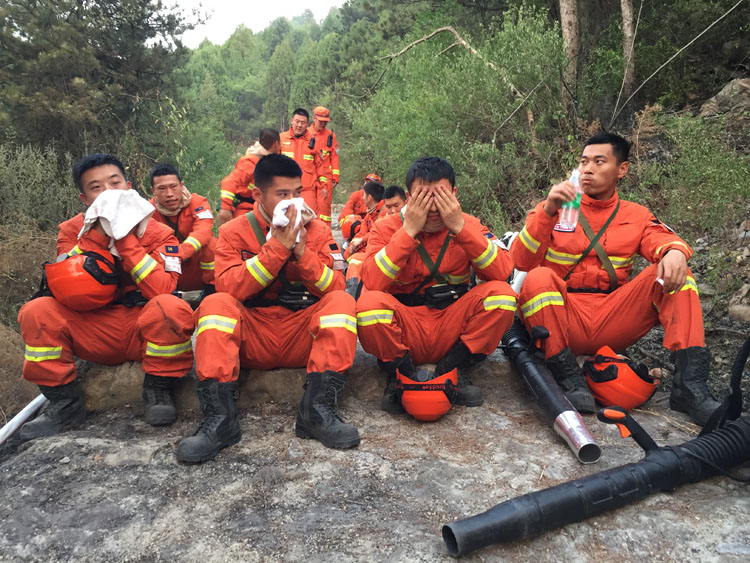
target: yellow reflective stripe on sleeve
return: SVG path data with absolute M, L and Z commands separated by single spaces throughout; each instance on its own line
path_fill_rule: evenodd
M 400 270 L 400 267 L 396 266 L 388 257 L 385 251 L 385 246 L 376 254 L 375 259 L 376 264 L 383 273 L 385 275 L 391 279 L 395 279 L 396 276 Z
M 172 345 L 158 345 L 147 341 L 146 352 L 146 356 L 165 357 L 175 357 L 191 350 L 192 348 L 191 341 L 188 340 L 184 342 Z
M 357 313 L 357 324 L 360 326 L 368 326 L 380 323 L 385 324 L 389 324 L 393 321 L 394 310 L 370 310 Z
M 191 245 L 195 250 L 197 252 L 201 249 L 202 245 L 197 239 L 192 236 L 188 236 L 185 240 L 184 242 L 187 244 Z
M 62 346 L 52 347 L 35 347 L 26 345 L 24 358 L 28 361 L 35 362 L 39 362 L 58 359 L 61 357 L 62 351 Z
M 353 215 L 349 214 L 351 215 L 343 216 L 344 217 L 340 216 L 339 219 L 339 226 L 341 227 L 348 217 L 350 217 Z
M 325 315 L 320 317 L 320 329 L 339 328 L 344 328 L 357 335 L 357 322 L 354 316 L 342 314 L 336 314 L 332 315 Z
M 226 190 L 221 190 L 220 195 L 221 199 L 225 199 L 234 202 L 236 196 L 233 192 Z
M 238 321 L 235 319 L 218 315 L 207 315 L 199 319 L 196 336 L 201 334 L 203 331 L 212 329 L 231 334 L 233 333 Z
M 511 311 L 516 311 L 517 305 L 516 298 L 512 296 L 501 295 L 499 296 L 490 296 L 484 299 L 483 304 L 485 310 L 501 309 Z
M 268 271 L 260 262 L 257 256 L 256 256 L 245 261 L 248 270 L 257 281 L 264 287 L 273 281 L 274 277 Z
M 146 254 L 130 272 L 131 276 L 137 285 L 146 277 L 149 275 L 156 266 L 157 262 L 147 254 Z
M 608 256 L 608 257 L 614 268 L 618 269 L 619 268 L 624 268 L 632 265 L 636 257 L 635 253 L 633 256 L 627 257 Z
M 524 227 L 518 236 L 519 239 L 526 248 L 533 253 L 537 252 L 539 248 L 541 243 L 532 237 L 529 233 L 526 227 Z
M 332 171 L 331 171 L 333 175 L 340 175 L 340 170 L 338 169 L 332 169 Z
M 332 217 L 327 215 L 320 214 L 319 217 L 319 219 L 324 220 L 322 221 L 331 222 L 332 221 Z
M 66 254 L 70 257 L 82 254 L 82 251 L 77 244 Z
M 544 292 L 534 297 L 521 306 L 521 311 L 524 317 L 526 318 L 537 312 L 544 307 L 553 305 L 560 306 L 564 306 L 564 301 L 561 293 L 552 291 L 554 292 Z
M 318 180 L 321 182 L 327 182 L 327 177 L 323 176 L 319 176 Z
M 215 270 L 215 262 L 199 262 L 199 265 L 200 269 L 207 270 Z
M 282 151 L 281 154 L 291 158 L 294 158 L 294 152 L 288 151 Z
M 497 246 L 487 239 L 487 247 L 483 253 L 472 261 L 478 269 L 483 269 L 487 267 L 494 261 L 498 254 Z
M 303 157 L 304 160 L 314 160 L 314 155 L 312 154 L 304 154 Z
M 566 265 L 572 265 L 576 263 L 581 256 L 581 254 L 571 254 L 559 252 L 552 249 L 548 248 L 544 258 L 549 261 L 557 264 Z
M 352 254 L 347 260 L 347 262 L 351 265 L 357 265 L 362 263 L 364 261 L 356 258 L 354 258 L 355 254 Z
M 321 276 L 318 281 L 313 284 L 322 292 L 326 290 L 332 282 L 334 275 L 333 271 L 328 267 L 324 265 Z
M 668 243 L 666 243 L 657 248 L 655 253 L 657 257 L 659 256 L 661 251 L 665 246 L 674 245 L 678 245 L 683 247 L 687 250 L 689 251 L 689 247 L 684 243 L 680 241 L 672 241 Z
M 451 284 L 460 284 L 469 282 L 470 274 L 468 273 L 461 276 L 456 276 L 449 274 L 440 274 Z
M 670 292 L 670 296 L 671 295 L 678 292 L 693 290 L 699 296 L 699 292 L 696 283 L 693 277 L 688 276 L 685 283 L 679 290 Z

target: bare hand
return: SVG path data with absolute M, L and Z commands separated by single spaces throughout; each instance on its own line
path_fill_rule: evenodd
M 98 218 L 96 222 L 92 230 L 93 230 L 100 234 L 104 236 L 108 236 L 103 227 L 101 222 Z
M 299 233 L 299 240 L 293 248 L 293 253 L 298 262 L 302 257 L 306 249 L 306 233 L 307 233 L 305 225 L 301 223 L 298 231 Z
M 289 221 L 286 227 L 281 227 L 271 226 L 271 232 L 272 236 L 285 246 L 287 249 L 291 250 L 296 243 L 297 235 L 303 227 L 301 222 L 299 226 L 295 227 L 295 224 L 298 212 L 294 205 L 291 205 L 287 208 L 286 215 Z
M 329 193 L 327 188 L 321 188 L 321 190 L 322 196 L 324 200 L 328 198 L 328 193 Z
M 427 216 L 432 203 L 432 194 L 430 190 L 419 185 L 413 188 L 403 219 L 403 228 L 413 239 L 424 227 Z
M 659 263 L 657 269 L 657 277 L 663 280 L 664 293 L 668 293 L 679 290 L 686 282 L 688 269 L 686 257 L 682 252 L 676 249 L 672 249 L 667 252 Z
M 553 186 L 548 194 L 547 199 L 544 205 L 544 210 L 549 216 L 553 216 L 562 206 L 564 202 L 573 201 L 576 197 L 576 189 L 572 182 L 567 180 Z
M 352 252 L 356 251 L 361 245 L 364 238 L 360 237 L 355 237 L 357 238 L 353 238 L 349 246 L 350 247 Z
M 441 216 L 446 227 L 454 234 L 458 234 L 463 229 L 465 222 L 461 207 L 452 188 L 442 184 L 435 187 L 433 194 L 437 209 Z
M 219 227 L 233 218 L 233 214 L 230 210 L 222 209 L 218 211 L 217 221 Z

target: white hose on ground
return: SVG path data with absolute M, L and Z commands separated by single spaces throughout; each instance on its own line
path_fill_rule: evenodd
M 0 429 L 0 446 L 11 436 L 28 420 L 39 410 L 46 400 L 45 395 L 40 394 L 27 405 L 22 410 Z

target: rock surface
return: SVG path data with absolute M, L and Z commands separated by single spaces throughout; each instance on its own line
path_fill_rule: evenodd
M 359 448 L 343 451 L 331 450 L 314 441 L 301 440 L 294 435 L 294 414 L 303 370 L 283 370 L 247 377 L 240 390 L 242 441 L 203 465 L 180 465 L 173 454 L 179 439 L 192 432 L 200 415 L 183 409 L 177 422 L 169 428 L 151 428 L 143 421 L 139 395 L 140 373 L 110 373 L 110 378 L 132 378 L 131 406 L 114 408 L 101 407 L 81 426 L 57 436 L 20 444 L 15 440 L 0 453 L 0 474 L 4 493 L 0 499 L 0 561 L 300 561 L 451 561 L 440 536 L 441 525 L 475 514 L 509 498 L 641 459 L 642 451 L 630 440 L 621 440 L 616 429 L 586 417 L 589 428 L 602 447 L 602 459 L 595 465 L 581 465 L 547 423 L 521 380 L 513 374 L 500 351 L 474 370 L 473 380 L 485 389 L 485 404 L 477 408 L 456 407 L 438 423 L 419 423 L 405 416 L 392 416 L 378 410 L 381 382 L 375 375 L 374 361 L 359 351 L 351 375 L 352 389 L 341 405 L 345 418 L 358 426 L 363 438 Z M 745 487 L 722 477 L 683 487 L 670 494 L 659 493 L 633 505 L 525 541 L 487 548 L 467 557 L 465 561 L 602 561 L 746 561 L 750 555 L 750 501 Z M 635 415 L 660 444 L 678 444 L 696 436 L 697 428 L 667 408 L 668 396 L 660 393 Z
M 730 298 L 728 308 L 728 312 L 730 317 L 736 320 L 750 323 L 750 284 L 745 284 L 741 289 Z
M 741 112 L 750 109 L 750 78 L 738 78 L 731 81 L 726 85 L 722 89 L 717 95 L 707 101 L 701 108 L 700 115 L 705 116 L 712 116 L 729 112 Z

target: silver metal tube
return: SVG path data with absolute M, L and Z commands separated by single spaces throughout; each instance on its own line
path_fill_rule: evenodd
M 586 464 L 596 463 L 600 458 L 602 449 L 598 446 L 589 432 L 580 414 L 575 410 L 568 410 L 559 414 L 555 419 L 553 426 L 555 431 L 564 439 L 581 463 Z
M 45 395 L 40 394 L 23 408 L 22 410 L 0 429 L 0 446 L 12 435 L 29 419 L 39 410 L 46 400 Z

